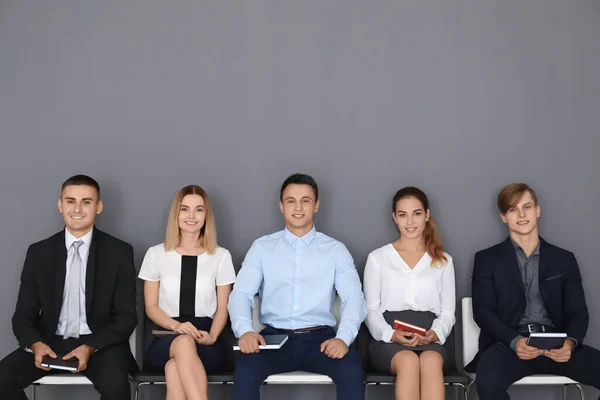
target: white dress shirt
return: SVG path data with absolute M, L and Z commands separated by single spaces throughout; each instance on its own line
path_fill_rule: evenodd
M 86 312 L 86 304 L 85 289 L 88 256 L 93 234 L 93 229 L 81 238 L 76 238 L 65 228 L 65 243 L 67 250 L 66 273 L 61 310 L 57 327 L 56 334 L 63 337 L 67 322 L 67 307 L 68 285 L 70 273 L 70 266 L 76 250 L 72 247 L 73 242 L 80 240 L 84 242 L 78 249 L 82 262 L 82 267 L 80 285 L 80 328 L 79 335 L 87 335 L 92 333 L 87 323 Z
M 158 307 L 170 317 L 179 317 L 180 307 L 180 295 L 182 260 L 182 255 L 173 250 L 166 252 L 162 243 L 148 249 L 143 261 L 139 274 L 141 280 L 160 282 L 159 288 Z M 217 301 L 216 286 L 221 286 L 232 284 L 236 277 L 230 252 L 222 247 L 218 247 L 213 255 L 206 252 L 197 256 L 197 264 L 195 306 L 195 317 L 213 317 L 217 310 Z
M 448 260 L 441 265 L 431 266 L 431 258 L 426 252 L 412 270 L 398 253 L 391 243 L 371 252 L 368 257 L 364 273 L 364 289 L 367 306 L 366 324 L 374 339 L 390 343 L 395 329 L 386 322 L 383 316 L 384 311 L 401 311 L 405 310 L 424 311 L 430 311 L 436 315 L 431 328 L 438 336 L 440 345 L 444 343 L 455 322 L 455 285 L 454 268 L 452 259 L 448 254 L 444 253 Z

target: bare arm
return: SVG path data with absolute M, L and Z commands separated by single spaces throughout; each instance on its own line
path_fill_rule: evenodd
M 228 310 L 227 310 L 229 295 L 232 288 L 232 284 L 229 284 L 221 286 L 217 286 L 217 310 L 213 318 L 213 320 L 209 334 L 215 341 L 223 330 L 227 322 L 228 318 Z

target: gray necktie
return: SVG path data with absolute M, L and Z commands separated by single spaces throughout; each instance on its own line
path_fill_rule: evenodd
M 67 321 L 63 338 L 66 339 L 70 337 L 79 338 L 80 326 L 80 296 L 81 274 L 83 263 L 79 253 L 79 248 L 83 243 L 83 241 L 79 240 L 72 243 L 74 252 L 69 269 L 67 304 Z

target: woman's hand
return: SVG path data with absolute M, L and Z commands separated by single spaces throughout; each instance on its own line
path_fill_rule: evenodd
M 186 334 L 190 336 L 195 340 L 197 341 L 201 339 L 202 335 L 201 335 L 199 330 L 190 322 L 182 322 L 177 325 L 173 330 L 173 331 L 178 333 L 181 334 Z
M 409 346 L 410 347 L 414 347 L 418 344 L 418 340 L 417 335 L 411 332 L 403 331 L 399 330 L 395 330 L 392 337 L 392 341 L 401 345 Z
M 437 342 L 439 339 L 435 331 L 431 330 L 428 330 L 425 336 L 417 335 L 418 339 L 418 346 L 425 345 L 432 343 Z
M 208 332 L 200 330 L 199 332 L 202 337 L 200 339 L 196 340 L 197 343 L 203 345 L 211 345 L 215 343 L 216 339 Z

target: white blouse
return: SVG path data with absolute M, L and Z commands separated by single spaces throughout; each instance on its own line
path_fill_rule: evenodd
M 424 311 L 430 311 L 436 315 L 431 328 L 438 336 L 440 345 L 444 343 L 455 322 L 455 284 L 454 269 L 452 258 L 445 252 L 448 261 L 439 266 L 431 266 L 431 258 L 426 252 L 414 268 L 410 268 L 390 243 L 371 252 L 368 257 L 364 273 L 364 290 L 367 306 L 366 324 L 374 339 L 390 343 L 395 329 L 386 322 L 383 316 L 384 311 L 401 311 L 405 310 Z
M 149 281 L 160 282 L 158 305 L 169 317 L 178 317 L 180 308 L 180 286 L 182 263 L 182 255 L 173 250 L 166 253 L 163 243 L 148 249 L 143 261 L 139 274 L 139 278 Z M 220 247 L 211 255 L 205 252 L 197 257 L 196 291 L 195 302 L 195 317 L 213 317 L 217 309 L 217 301 L 216 286 L 221 286 L 233 283 L 236 277 L 230 252 Z

